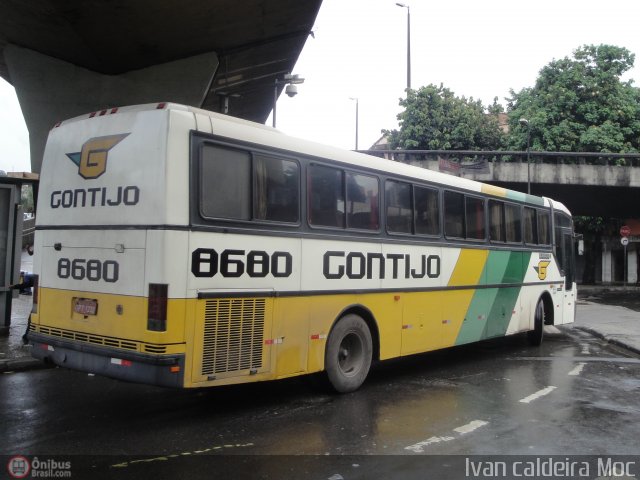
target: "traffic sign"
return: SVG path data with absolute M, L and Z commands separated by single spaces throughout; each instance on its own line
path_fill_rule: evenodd
M 629 243 L 629 238 L 625 236 L 624 235 L 621 239 L 621 244 L 626 247 Z
M 626 225 L 623 225 L 620 229 L 620 235 L 623 237 L 627 237 L 630 235 L 631 231 L 630 227 Z

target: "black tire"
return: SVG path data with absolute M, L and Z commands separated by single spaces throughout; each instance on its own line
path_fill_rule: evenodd
M 529 344 L 533 346 L 538 346 L 542 344 L 544 333 L 544 327 L 545 313 L 543 300 L 540 298 L 536 306 L 534 320 L 534 330 L 527 332 L 527 339 Z
M 325 368 L 329 383 L 336 392 L 343 393 L 352 392 L 359 388 L 367 377 L 372 361 L 372 337 L 368 326 L 362 318 L 354 314 L 348 314 L 339 320 L 330 333 L 327 343 L 325 358 Z

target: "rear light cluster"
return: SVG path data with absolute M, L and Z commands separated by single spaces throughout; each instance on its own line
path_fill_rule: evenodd
M 32 313 L 37 314 L 38 307 L 39 291 L 39 275 L 34 274 L 32 277 L 33 281 L 32 292 L 32 304 L 33 302 L 32 309 Z
M 148 305 L 148 314 L 147 329 L 151 331 L 166 331 L 167 327 L 167 308 L 168 286 L 167 284 L 149 284 Z

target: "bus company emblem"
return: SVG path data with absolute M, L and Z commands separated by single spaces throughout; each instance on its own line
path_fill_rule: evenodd
M 548 265 L 552 262 L 548 261 L 539 261 L 538 265 L 533 267 L 535 271 L 536 271 L 540 280 L 545 280 L 547 275 L 547 269 Z
M 111 149 L 129 135 L 129 133 L 91 138 L 84 143 L 80 152 L 70 153 L 66 154 L 69 159 L 79 167 L 78 174 L 85 179 L 94 179 L 100 177 L 106 170 L 108 153 Z

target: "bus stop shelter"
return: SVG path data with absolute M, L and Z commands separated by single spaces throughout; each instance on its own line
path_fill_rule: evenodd
M 34 196 L 34 206 L 36 203 L 38 179 L 38 175 L 30 173 L 11 173 L 7 175 L 0 174 L 0 279 L 0 335 L 8 335 L 11 321 L 11 308 L 13 295 L 19 293 L 11 287 L 19 282 L 21 255 L 23 244 L 23 233 L 24 211 L 21 194 L 23 185 L 32 184 Z

